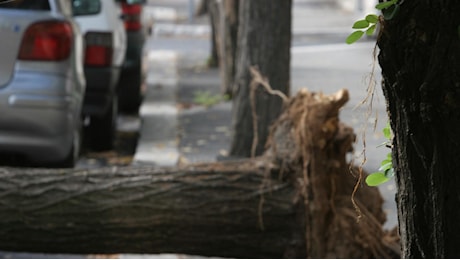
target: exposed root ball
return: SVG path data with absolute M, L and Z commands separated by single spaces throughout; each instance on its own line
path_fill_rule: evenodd
M 314 258 L 384 258 L 399 257 L 398 245 L 394 238 L 389 240 L 382 227 L 386 217 L 382 209 L 383 200 L 378 189 L 361 185 L 356 195 L 352 196 L 360 171 L 355 167 L 350 167 L 346 160 L 346 154 L 352 150 L 355 137 L 353 129 L 339 122 L 339 110 L 349 99 L 348 91 L 343 89 L 332 95 L 310 92 L 304 89 L 286 102 L 286 106 L 282 114 L 271 129 L 270 146 L 266 154 L 273 161 L 284 167 L 285 178 L 291 179 L 297 183 L 303 208 L 306 227 L 305 231 L 307 256 Z

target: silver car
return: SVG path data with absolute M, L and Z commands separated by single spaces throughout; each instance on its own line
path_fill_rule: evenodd
M 83 54 L 82 37 L 78 27 L 72 19 L 72 9 L 70 0 L 14 0 L 12 1 L 0 1 L 0 141 L 0 152 L 23 155 L 32 161 L 44 166 L 61 167 L 73 167 L 79 155 L 81 140 L 82 119 L 81 114 L 83 98 L 85 90 L 85 81 L 82 64 Z

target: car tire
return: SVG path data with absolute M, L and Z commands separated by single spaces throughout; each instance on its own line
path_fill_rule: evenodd
M 82 139 L 83 134 L 82 127 L 81 123 L 79 121 L 78 126 L 74 131 L 74 133 L 71 147 L 65 159 L 60 162 L 59 161 L 56 165 L 57 168 L 73 168 L 77 162 L 79 160 L 82 146 Z
M 109 108 L 104 115 L 100 117 L 96 116 L 91 117 L 88 133 L 90 140 L 89 145 L 91 149 L 98 151 L 111 150 L 114 146 L 114 142 L 116 134 L 116 130 L 118 110 L 118 99 L 116 95 L 114 95 L 110 104 Z
M 119 106 L 120 112 L 131 114 L 135 114 L 138 112 L 142 99 L 141 87 L 142 83 L 142 70 L 140 66 L 132 69 L 123 70 L 119 82 L 118 92 L 119 100 Z

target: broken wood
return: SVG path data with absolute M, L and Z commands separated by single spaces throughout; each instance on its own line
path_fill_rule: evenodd
M 272 128 L 272 137 L 270 141 L 270 148 L 265 155 L 287 168 L 286 177 L 292 179 L 301 195 L 301 199 L 304 207 L 306 246 L 307 256 L 313 258 L 390 258 L 399 256 L 398 244 L 384 232 L 382 226 L 386 218 L 382 210 L 383 200 L 377 189 L 366 186 L 360 185 L 360 181 L 365 177 L 363 172 L 356 167 L 350 166 L 346 159 L 346 155 L 353 150 L 354 136 L 353 129 L 339 122 L 339 111 L 349 98 L 348 90 L 343 89 L 332 95 L 310 92 L 303 88 L 296 96 L 288 100 L 285 109 Z M 354 192 L 357 187 L 358 192 Z
M 245 160 L 193 165 L 174 168 L 134 167 L 112 167 L 88 170 L 61 170 L 0 168 L 0 250 L 16 251 L 70 253 L 175 253 L 242 258 L 305 258 L 374 258 L 399 257 L 397 242 L 381 228 L 386 218 L 381 208 L 383 201 L 377 189 L 360 185 L 356 195 L 352 196 L 360 173 L 346 162 L 346 154 L 353 149 L 354 134 L 352 129 L 340 123 L 338 117 L 340 108 L 348 101 L 348 93 L 345 89 L 332 96 L 304 91 L 286 101 L 283 113 L 271 129 L 270 147 L 263 156 Z

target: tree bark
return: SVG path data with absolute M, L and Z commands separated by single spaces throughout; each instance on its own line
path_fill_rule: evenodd
M 261 187 L 266 172 L 254 162 L 217 164 L 210 166 L 193 166 L 182 169 L 129 168 L 104 168 L 99 170 L 67 172 L 44 170 L 26 170 L 3 169 L 0 176 L 1 194 L 0 219 L 0 246 L 1 250 L 67 253 L 152 253 L 171 252 L 211 256 L 254 258 L 280 258 L 291 243 L 299 243 L 291 239 L 292 231 L 296 228 L 294 199 L 295 191 L 289 183 L 275 181 L 269 186 Z M 264 205 L 260 208 L 261 195 L 264 199 Z
M 208 64 L 211 67 L 217 67 L 221 63 L 220 50 L 222 45 L 221 40 L 222 34 L 221 29 L 221 25 L 222 7 L 221 1 L 213 0 L 207 0 L 208 6 L 208 11 L 210 20 L 211 28 L 211 53 L 210 58 Z
M 270 95 L 258 88 L 255 97 L 255 108 L 250 107 L 250 86 L 251 76 L 249 70 L 249 66 L 257 66 L 263 75 L 267 77 L 272 88 L 287 94 L 289 93 L 291 32 L 291 0 L 250 0 L 252 1 L 240 1 L 239 12 L 238 39 L 235 82 L 233 104 L 233 134 L 230 155 L 238 157 L 251 157 L 252 142 L 255 136 L 253 130 L 257 127 L 258 144 L 255 150 L 255 155 L 263 154 L 268 136 L 268 127 L 281 113 L 282 102 L 278 97 Z M 257 125 L 253 125 L 252 108 L 258 116 Z
M 394 132 L 393 147 L 393 162 L 396 172 L 398 216 L 402 245 L 402 258 L 460 258 L 460 248 L 456 242 L 460 240 L 460 209 L 457 204 L 460 197 L 460 176 L 458 175 L 460 147 L 460 42 L 458 30 L 460 22 L 460 1 L 405 0 L 401 1 L 399 11 L 392 20 L 385 21 L 378 43 L 380 48 L 379 61 L 382 68 L 383 80 L 383 89 L 387 102 L 391 126 Z
M 233 96 L 233 91 L 236 68 L 236 57 L 238 24 L 239 0 L 202 0 L 199 5 L 197 15 L 203 15 L 208 14 L 210 19 L 211 31 L 211 51 L 208 63 L 209 67 L 220 67 L 220 72 L 222 80 L 222 93 L 231 99 Z
M 209 10 L 208 9 L 208 2 L 212 0 L 200 0 L 195 11 L 195 16 L 201 16 L 207 14 L 208 14 Z
M 400 256 L 394 249 L 396 242 L 381 229 L 385 216 L 382 210 L 383 200 L 376 188 L 363 187 L 354 195 L 358 172 L 351 172 L 345 156 L 351 150 L 354 137 L 353 131 L 339 122 L 338 111 L 348 98 L 347 91 L 341 91 L 332 97 L 303 91 L 286 103 L 286 110 L 272 127 L 271 148 L 263 156 L 246 160 L 186 166 L 182 168 L 159 169 L 155 168 L 116 167 L 91 170 L 46 170 L 0 168 L 0 250 L 69 253 L 174 253 L 243 258 L 325 258 L 382 258 Z M 355 221 L 359 214 L 361 221 Z
M 239 13 L 239 0 L 223 0 L 223 11 L 221 19 L 222 37 L 222 44 L 220 64 L 220 68 L 222 80 L 222 93 L 230 98 L 233 97 L 233 89 L 235 80 L 236 66 L 236 55 L 238 35 Z
M 222 4 L 220 0 L 201 0 L 198 5 L 198 7 L 195 13 L 196 17 L 197 16 L 209 15 L 209 23 L 211 27 L 211 31 L 210 44 L 211 48 L 210 55 L 207 66 L 211 67 L 218 67 L 220 63 L 221 56 L 220 51 L 221 53 L 221 42 L 222 34 L 221 30 L 222 8 L 223 10 Z

